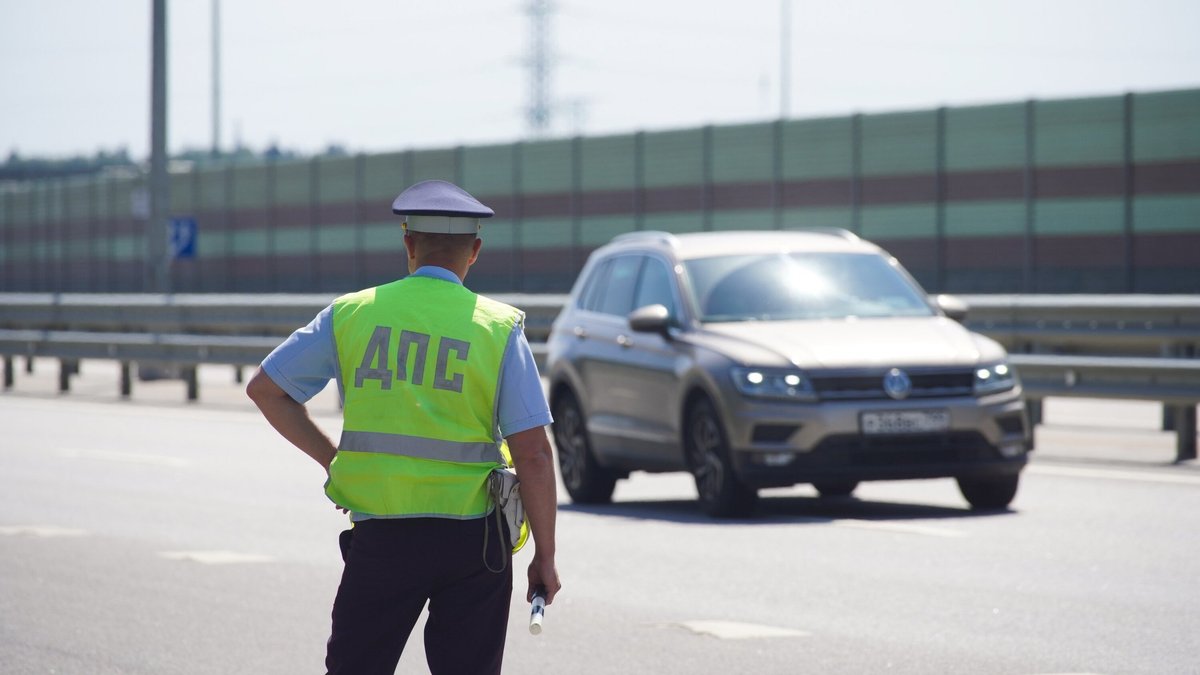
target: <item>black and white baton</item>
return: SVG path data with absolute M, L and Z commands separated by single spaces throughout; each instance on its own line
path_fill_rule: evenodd
M 530 633 L 534 635 L 539 635 L 542 631 L 542 623 L 544 618 L 545 604 L 545 588 L 540 586 L 534 590 L 532 601 L 529 628 Z

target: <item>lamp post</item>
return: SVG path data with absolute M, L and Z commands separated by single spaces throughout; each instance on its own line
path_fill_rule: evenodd
M 148 190 L 149 216 L 146 227 L 146 259 L 144 284 L 147 291 L 163 293 L 169 292 L 169 276 L 167 250 L 167 218 L 169 211 L 169 188 L 167 170 L 167 107 L 166 0 L 152 0 L 151 128 L 150 147 L 150 169 Z

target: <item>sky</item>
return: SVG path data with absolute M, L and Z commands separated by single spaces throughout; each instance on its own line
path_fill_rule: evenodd
M 1200 87 L 1200 0 L 550 0 L 552 125 L 545 136 L 600 135 L 705 125 L 878 112 Z M 355 153 L 499 143 L 535 137 L 525 118 L 530 99 L 531 0 L 225 0 L 220 3 L 220 147 L 262 149 L 272 145 L 305 153 L 318 152 L 335 143 Z M 57 157 L 125 149 L 135 158 L 145 158 L 149 146 L 151 0 L 0 0 L 0 155 Z M 168 0 L 168 142 L 171 152 L 212 147 L 212 0 Z M 783 102 L 781 45 L 789 34 L 788 102 Z

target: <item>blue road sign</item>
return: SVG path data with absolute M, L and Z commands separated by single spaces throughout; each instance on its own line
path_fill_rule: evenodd
M 195 217 L 171 218 L 169 233 L 169 240 L 173 259 L 191 259 L 196 257 L 197 223 Z

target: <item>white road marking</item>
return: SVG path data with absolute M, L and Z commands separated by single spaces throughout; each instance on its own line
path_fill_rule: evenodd
M 966 536 L 966 532 L 949 528 L 882 521 L 875 521 L 852 519 L 834 519 L 832 525 L 861 529 L 867 529 L 900 533 L 949 538 L 961 537 Z
M 40 538 L 69 537 L 73 537 L 82 536 L 87 534 L 84 530 L 51 526 L 0 526 L 0 535 L 13 536 L 28 536 Z
M 806 637 L 812 634 L 801 631 L 771 626 L 728 621 L 712 620 L 693 620 L 673 624 L 702 635 L 707 635 L 721 639 L 740 639 L 794 637 Z
M 1040 464 L 1029 465 L 1028 470 L 1038 474 L 1080 478 L 1094 478 L 1131 481 L 1177 484 L 1200 485 L 1200 475 L 1142 471 L 1131 471 L 1116 469 L 1108 469 Z
M 210 565 L 272 562 L 274 558 L 265 555 L 240 553 L 228 551 L 180 551 L 176 552 L 161 552 L 159 556 L 171 560 L 187 561 Z
M 82 459 L 90 459 L 126 463 L 142 464 L 178 468 L 190 467 L 193 463 L 186 459 L 149 454 L 127 453 L 114 451 L 87 449 L 64 449 L 59 451 L 63 457 Z

